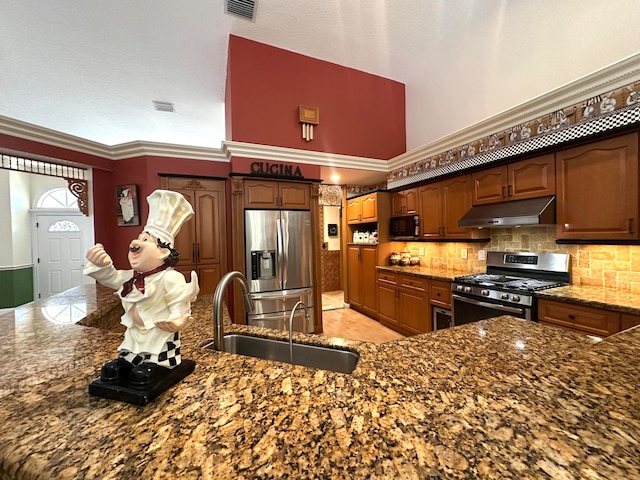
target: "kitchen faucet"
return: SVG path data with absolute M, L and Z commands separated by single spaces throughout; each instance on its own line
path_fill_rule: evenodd
M 246 310 L 249 314 L 254 312 L 254 304 L 249 294 L 249 286 L 246 278 L 240 271 L 231 271 L 224 275 L 220 281 L 214 293 L 213 304 L 213 311 L 214 349 L 218 351 L 225 351 L 224 343 L 223 312 L 223 305 L 224 295 L 228 286 L 234 278 L 238 280 L 241 286 L 242 294 Z
M 289 317 L 289 352 L 290 364 L 293 364 L 293 352 L 292 346 L 293 344 L 292 339 L 293 327 L 292 329 L 293 320 L 296 310 L 300 306 L 304 308 L 305 314 L 305 322 L 309 317 L 307 305 L 302 301 L 298 301 L 294 306 Z

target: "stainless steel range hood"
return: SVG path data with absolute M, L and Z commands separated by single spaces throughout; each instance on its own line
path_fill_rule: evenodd
M 540 198 L 512 201 L 485 205 L 473 206 L 458 222 L 458 226 L 463 227 L 490 227 L 534 225 L 546 225 L 555 224 L 555 196 L 549 196 Z

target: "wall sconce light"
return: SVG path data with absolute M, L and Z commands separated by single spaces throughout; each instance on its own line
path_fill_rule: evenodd
M 319 108 L 310 106 L 300 105 L 299 108 L 299 121 L 302 125 L 302 137 L 307 141 L 313 140 L 313 126 L 319 124 Z

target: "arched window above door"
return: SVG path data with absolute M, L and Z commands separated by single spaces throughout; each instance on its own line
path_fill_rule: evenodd
M 76 197 L 65 187 L 57 187 L 49 190 L 42 194 L 37 202 L 37 208 L 71 208 L 78 209 L 78 202 Z

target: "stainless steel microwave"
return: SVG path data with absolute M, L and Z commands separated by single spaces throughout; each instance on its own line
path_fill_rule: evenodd
M 420 234 L 419 232 L 420 222 L 418 215 L 410 215 L 412 216 L 391 217 L 390 222 L 390 237 L 393 239 L 404 239 L 408 240 L 413 239 L 418 239 Z

